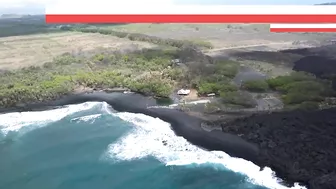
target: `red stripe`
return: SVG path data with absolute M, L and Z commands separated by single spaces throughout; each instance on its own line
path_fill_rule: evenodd
M 254 15 L 256 14 L 248 15 L 142 15 L 99 15 L 95 14 L 87 15 L 83 14 L 77 15 L 68 15 L 46 14 L 46 22 L 49 23 L 336 23 L 336 14 L 330 15 Z
M 270 28 L 270 32 L 336 32 L 336 28 Z

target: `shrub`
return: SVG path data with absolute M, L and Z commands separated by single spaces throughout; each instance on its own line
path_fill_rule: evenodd
M 80 61 L 79 59 L 74 56 L 73 57 L 70 53 L 66 53 L 62 55 L 55 58 L 54 57 L 53 63 L 57 65 L 69 65 L 75 63 L 79 63 Z
M 198 86 L 198 94 L 203 95 L 205 95 L 211 93 L 219 94 L 220 86 L 218 83 L 212 83 L 204 81 L 201 81 L 199 85 Z
M 296 82 L 289 83 L 280 87 L 278 87 L 278 91 L 279 90 L 286 93 L 291 93 L 295 92 L 304 93 L 315 93 L 320 94 L 328 87 L 323 84 L 323 83 L 315 81 L 294 81 Z
M 223 102 L 227 104 L 231 104 L 241 106 L 247 108 L 251 108 L 256 106 L 257 105 L 256 103 L 250 95 L 246 93 L 237 91 L 233 91 L 235 92 L 222 92 L 221 91 L 220 96 Z
M 294 72 L 287 76 L 279 76 L 275 78 L 268 79 L 267 82 L 268 83 L 270 88 L 277 90 L 278 88 L 291 83 L 294 82 L 303 81 L 307 81 L 316 80 L 316 76 L 315 78 L 313 75 L 303 72 Z
M 110 30 L 111 29 L 97 28 L 80 28 L 82 27 L 77 28 L 73 27 L 75 28 L 70 28 L 67 30 L 73 30 L 82 32 L 87 33 L 98 33 L 106 35 L 112 35 L 121 38 L 127 38 L 132 41 L 143 41 L 155 44 L 162 45 L 166 45 L 181 48 L 184 46 L 189 46 L 207 48 L 211 48 L 213 47 L 211 43 L 209 42 L 203 42 L 197 41 L 195 42 L 187 40 L 167 39 L 160 38 L 155 36 L 150 36 L 145 34 L 137 33 L 122 32 Z
M 213 82 L 201 81 L 198 86 L 198 94 L 203 95 L 209 94 L 210 93 L 214 93 L 218 95 L 222 92 L 230 92 L 239 90 L 237 88 L 237 87 L 229 83 L 223 82 Z
M 264 92 L 268 90 L 269 88 L 268 83 L 266 81 L 262 80 L 254 80 L 250 81 L 247 81 L 243 82 L 242 87 L 247 90 L 254 92 Z
M 304 102 L 298 105 L 299 110 L 300 109 L 309 110 L 314 110 L 319 108 L 319 103 L 317 102 L 305 101 L 307 102 Z
M 199 46 L 204 47 L 208 49 L 213 49 L 214 47 L 212 43 L 208 41 L 196 40 L 192 40 L 191 42 Z
M 283 96 L 282 98 L 285 104 L 298 104 L 302 103 L 306 101 L 312 101 L 319 102 L 323 101 L 324 98 L 318 94 L 310 93 L 312 94 L 307 94 L 299 92 L 291 93 L 289 93 Z
M 271 79 L 267 81 L 270 87 L 282 93 L 283 95 L 282 100 L 283 98 L 284 103 L 287 107 L 294 108 L 302 108 L 300 107 L 308 108 L 306 107 L 316 108 L 316 104 L 314 105 L 312 104 L 322 102 L 326 97 L 336 95 L 332 87 L 330 82 L 324 81 L 313 76 L 313 75 L 302 72 L 294 72 L 288 76 L 281 76 Z
M 291 110 L 295 109 L 306 110 L 314 110 L 319 109 L 319 103 L 317 102 L 305 101 L 307 102 L 303 102 L 299 104 L 293 105 L 289 105 L 285 107 L 286 109 Z
M 215 71 L 214 69 L 215 74 L 222 75 L 229 78 L 234 78 L 238 72 L 239 70 L 239 63 L 231 61 L 219 61 L 215 62 Z

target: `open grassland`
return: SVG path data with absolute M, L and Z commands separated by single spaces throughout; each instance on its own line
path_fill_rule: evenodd
M 171 23 L 163 24 L 149 23 L 151 24 L 132 24 L 116 25 L 112 25 L 98 26 L 101 27 L 112 29 L 117 31 L 132 32 L 151 34 L 166 31 L 164 32 L 186 31 L 197 31 L 209 29 L 212 30 L 217 30 L 228 31 L 238 29 L 250 30 L 259 31 L 267 31 L 269 28 L 269 26 L 264 24 L 230 24 L 187 24 L 189 23 L 183 24 L 175 24 Z
M 97 28 L 130 33 L 138 33 L 165 38 L 177 39 L 182 40 L 188 40 L 192 41 L 196 43 L 211 43 L 217 48 L 225 47 L 229 47 L 231 45 L 225 45 L 222 40 L 228 41 L 227 34 L 233 35 L 251 33 L 261 32 L 265 32 L 269 33 L 268 25 L 257 25 L 225 24 L 159 24 L 154 23 L 150 24 L 135 24 L 113 25 L 104 25 L 92 26 L 88 28 Z M 245 43 L 239 40 L 234 40 L 236 44 L 246 45 L 251 43 Z M 259 41 L 259 43 L 263 43 L 263 41 Z M 244 38 L 244 34 L 243 36 L 238 36 Z M 255 44 L 255 41 L 252 43 Z
M 102 35 L 97 33 L 61 32 L 63 33 L 56 33 L 32 35 L 8 37 L 0 38 L 0 69 L 14 69 L 29 66 L 36 66 L 41 65 L 46 62 L 50 61 L 55 57 L 65 53 L 81 54 L 86 52 L 93 51 L 98 48 L 107 48 L 111 51 L 116 50 L 120 50 L 130 48 L 149 48 L 155 45 L 144 42 L 132 41 L 111 36 Z
M 293 57 L 289 57 L 278 50 L 296 45 L 294 34 L 271 34 L 264 29 L 265 25 L 229 25 L 163 24 L 128 24 L 122 25 L 68 26 L 60 29 L 64 32 L 0 38 L 0 48 L 1 52 L 0 69 L 12 69 L 12 72 L 3 72 L 0 106 L 11 107 L 24 102 L 42 102 L 47 100 L 56 99 L 64 95 L 89 88 L 89 90 L 111 89 L 116 87 L 127 88 L 133 91 L 164 98 L 168 97 L 176 90 L 182 86 L 194 89 L 200 97 L 214 94 L 221 99 L 221 103 L 248 108 L 254 108 L 256 104 L 251 95 L 240 91 L 264 92 L 275 91 L 282 94 L 282 98 L 288 107 L 307 106 L 317 108 L 318 102 L 334 94 L 330 89 L 330 82 L 319 81 L 314 77 L 309 77 L 312 83 L 298 83 L 300 78 L 307 81 L 307 75 L 290 75 Z M 241 86 L 234 85 L 232 81 L 240 71 L 240 65 L 244 65 L 275 78 L 271 79 L 273 83 L 263 82 L 248 82 Z M 299 85 L 302 90 L 306 90 L 310 97 L 303 96 L 295 90 Z M 178 58 L 185 64 L 174 64 L 171 60 Z M 216 58 L 211 60 L 204 52 Z M 292 80 L 294 84 L 288 86 L 282 83 L 290 83 Z M 156 49 L 148 50 L 153 47 L 161 47 Z M 137 51 L 146 48 L 148 51 Z M 217 56 L 227 57 L 222 59 Z M 309 34 L 305 38 L 309 40 Z
M 193 41 L 201 43 L 211 43 L 214 49 L 214 50 L 224 48 L 243 48 L 246 46 L 250 46 L 256 48 L 259 46 L 266 46 L 270 45 L 271 50 L 287 49 L 290 46 L 295 46 L 295 48 L 304 47 L 318 43 L 331 37 L 333 34 L 323 34 L 323 35 L 316 33 L 299 34 L 283 33 L 269 33 L 269 24 L 159 24 L 154 23 L 150 24 L 132 24 L 110 25 L 98 25 L 88 27 L 90 28 L 97 28 L 121 32 L 134 33 L 139 33 L 162 38 L 167 38 Z M 299 41 L 305 41 L 305 43 L 296 44 Z

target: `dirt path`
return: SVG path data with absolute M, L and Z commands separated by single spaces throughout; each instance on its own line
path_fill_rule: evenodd
M 269 43 L 256 44 L 252 45 L 245 45 L 239 46 L 227 47 L 217 48 L 206 51 L 206 53 L 210 53 L 219 51 L 223 50 L 236 49 L 244 48 L 255 47 L 261 46 L 274 45 L 290 45 L 292 44 L 292 40 L 291 42 L 285 42 Z

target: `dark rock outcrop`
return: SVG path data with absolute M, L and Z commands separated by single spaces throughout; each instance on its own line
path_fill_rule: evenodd
M 299 182 L 305 185 L 310 189 L 327 189 L 336 188 L 336 108 L 323 110 L 307 112 L 298 111 L 256 115 L 246 118 L 242 118 L 226 123 L 221 124 L 222 130 L 226 133 L 236 134 L 248 141 L 258 144 L 262 153 L 262 162 L 267 166 L 271 167 L 279 177 L 285 180 L 289 185 L 295 182 Z
M 293 70 L 298 71 L 303 71 L 314 74 L 315 75 L 322 78 L 334 75 L 336 74 L 336 59 L 324 58 L 326 57 L 318 56 L 307 56 L 295 62 L 294 65 Z
M 330 58 L 335 58 L 335 53 L 334 53 L 336 49 L 336 44 L 332 44 L 334 40 L 325 41 L 320 44 L 322 46 L 313 47 L 309 48 L 291 49 L 279 51 L 280 52 L 287 54 L 295 54 L 303 56 L 320 56 Z

